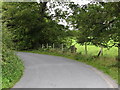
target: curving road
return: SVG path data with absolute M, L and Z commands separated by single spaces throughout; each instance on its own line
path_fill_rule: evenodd
M 20 81 L 12 88 L 117 88 L 117 84 L 109 77 L 103 74 L 103 73 L 88 65 L 78 62 L 77 61 L 64 58 L 63 57 L 53 56 L 38 54 L 30 53 L 21 52 L 17 53 L 24 62 L 25 68 L 24 74 Z

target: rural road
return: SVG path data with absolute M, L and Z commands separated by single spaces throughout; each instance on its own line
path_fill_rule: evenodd
M 23 60 L 25 67 L 25 69 L 24 74 L 20 80 L 13 88 L 117 88 L 117 84 L 109 77 L 101 72 L 90 66 L 74 60 L 67 59 L 62 57 L 46 55 L 30 53 L 22 52 L 18 52 L 20 53 L 17 53 L 19 57 Z

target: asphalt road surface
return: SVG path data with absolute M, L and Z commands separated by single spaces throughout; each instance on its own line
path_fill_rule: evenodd
M 46 55 L 30 53 L 22 52 L 18 52 L 20 53 L 17 53 L 19 57 L 23 60 L 25 67 L 25 69 L 24 74 L 20 80 L 13 88 L 117 88 L 117 84 L 108 76 L 99 71 L 94 68 L 90 66 L 74 60 L 67 59 L 62 57 Z

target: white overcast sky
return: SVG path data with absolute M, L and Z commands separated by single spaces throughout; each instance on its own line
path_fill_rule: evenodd
M 85 0 L 84 1 L 82 0 L 71 0 L 76 4 L 82 5 L 90 3 L 90 0 L 89 1 Z M 64 20 L 61 21 L 57 24 L 61 24 L 66 26 L 67 24 L 68 23 Z M 72 30 L 74 28 L 71 27 L 68 29 Z M 67 10 L 65 8 L 61 8 L 64 10 L 64 9 Z
M 86 4 L 90 2 L 90 0 L 89 1 L 87 0 L 71 0 L 74 2 L 80 5 Z
M 86 0 L 71 0 L 72 3 L 72 1 L 76 4 L 82 5 L 87 4 L 91 1 L 89 0 L 90 1 Z M 71 10 L 67 10 L 64 6 L 58 6 L 54 9 L 58 8 L 62 9 L 64 12 L 64 10 L 67 11 L 65 10 L 69 11 Z M 61 24 L 66 26 L 67 24 L 68 23 L 64 20 L 61 21 L 57 24 Z M 54 10 L 52 13 L 51 11 L 51 14 L 55 14 Z M 47 5 L 49 6 L 51 4 L 48 3 Z M 70 29 L 72 30 L 74 28 L 71 27 Z M 39 0 L 36 1 L 39 3 L 40 3 Z
M 79 4 L 80 5 L 86 4 L 90 2 L 90 0 L 71 0 L 72 3 L 72 1 Z M 35 0 L 39 3 L 40 3 L 40 0 Z M 44 1 L 45 0 L 43 0 L 43 1 Z

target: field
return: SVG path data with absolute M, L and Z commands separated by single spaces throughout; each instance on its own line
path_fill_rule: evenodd
M 117 47 L 113 47 L 109 49 L 105 48 L 103 48 L 103 56 L 108 57 L 117 57 L 118 53 L 118 48 Z M 88 48 L 88 55 L 92 55 L 93 56 L 97 55 L 100 49 L 100 47 L 97 47 L 93 45 L 89 45 L 87 46 Z M 80 52 L 81 54 L 85 54 L 84 46 L 77 44 L 76 43 L 77 52 Z

